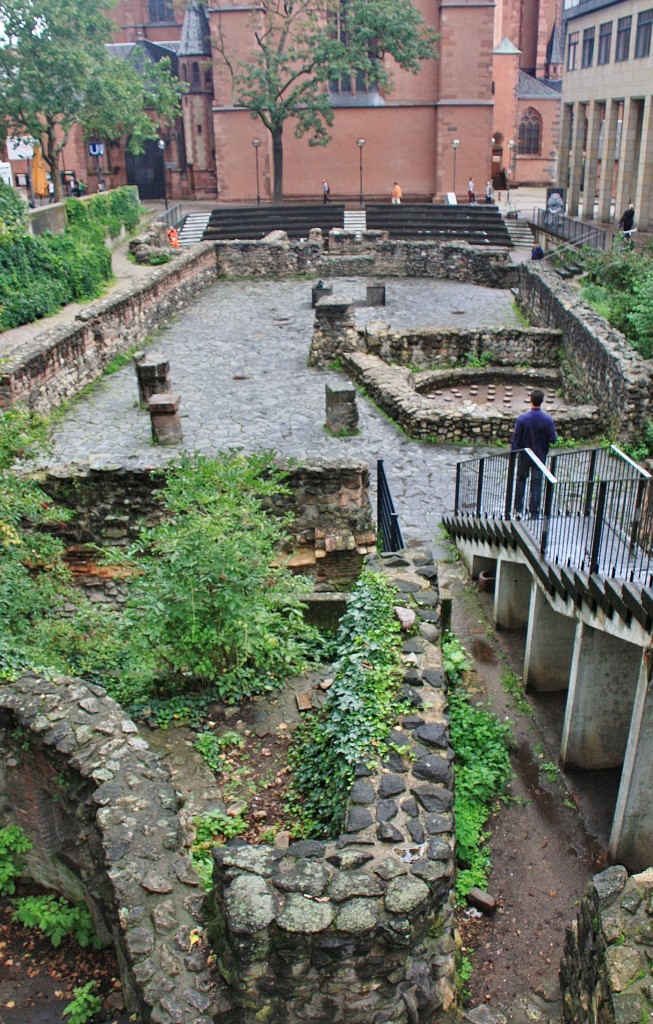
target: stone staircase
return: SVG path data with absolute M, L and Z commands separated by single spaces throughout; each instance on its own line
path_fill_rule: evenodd
M 525 220 L 520 220 L 517 218 L 510 218 L 505 220 L 505 225 L 511 240 L 515 248 L 528 249 L 532 248 L 534 241 L 534 237 L 529 223 Z
M 512 243 L 498 208 L 492 205 L 463 204 L 459 205 L 406 203 L 400 205 L 368 203 L 366 207 L 367 227 L 373 230 L 387 230 L 392 239 L 447 241 L 466 241 L 473 245 L 490 245 L 511 248 Z
M 367 229 L 367 218 L 365 210 L 344 210 L 344 229 L 348 231 L 354 231 L 358 237 Z
M 180 247 L 187 247 L 203 240 L 204 233 L 209 222 L 210 217 L 210 213 L 206 212 L 189 213 L 185 220 L 179 237 Z

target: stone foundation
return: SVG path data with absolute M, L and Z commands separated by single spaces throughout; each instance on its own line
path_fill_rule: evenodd
M 595 876 L 587 887 L 576 922 L 568 928 L 561 970 L 561 984 L 563 992 L 563 1019 L 566 1024 L 639 1024 L 653 1020 L 653 985 L 651 981 L 651 965 L 653 958 L 653 868 L 629 877 L 624 867 L 615 866 Z
M 563 338 L 562 348 L 569 388 L 575 382 L 591 402 L 603 409 L 606 429 L 620 438 L 636 441 L 640 439 L 650 413 L 650 404 L 653 393 L 650 363 L 645 360 L 629 345 L 624 336 L 581 300 L 578 292 L 552 273 L 530 264 L 522 264 L 519 269 L 519 302 L 530 321 L 542 327 L 561 330 Z
M 358 576 L 365 554 L 376 549 L 376 533 L 369 500 L 369 471 L 367 463 L 354 460 L 334 462 L 316 460 L 288 467 L 289 494 L 267 499 L 271 511 L 291 512 L 295 515 L 291 544 L 287 553 L 292 569 L 313 575 L 320 589 L 338 589 L 349 586 Z M 94 559 L 86 554 L 92 545 L 125 547 L 137 538 L 139 522 L 151 526 L 162 513 L 156 496 L 163 484 L 162 477 L 147 467 L 81 467 L 76 465 L 51 467 L 37 475 L 38 483 L 56 504 L 72 509 L 74 514 L 70 522 L 61 524 L 59 535 L 73 551 L 73 564 L 79 582 L 94 601 L 116 604 L 124 601 L 124 589 L 114 571 L 94 565 Z
M 453 781 L 440 650 L 430 642 L 437 639 L 437 570 L 427 555 L 407 557 L 403 554 L 373 560 L 392 575 L 399 590 L 397 602 L 417 610 L 421 636 L 406 641 L 404 691 L 415 712 L 405 716 L 389 738 L 396 747 L 378 771 L 359 764 L 349 799 L 345 834 L 328 842 L 302 841 L 286 847 L 263 848 L 232 841 L 216 852 L 211 933 L 221 973 L 232 995 L 234 1024 L 254 1024 L 263 1020 L 286 1024 L 426 1024 L 453 1002 L 455 979 L 453 924 Z
M 41 413 L 47 413 L 100 376 L 113 357 L 141 344 L 150 333 L 186 305 L 190 299 L 215 279 L 216 271 L 214 247 L 205 243 L 177 257 L 172 263 L 153 269 L 150 275 L 128 291 L 94 303 L 80 312 L 73 323 L 44 329 L 32 342 L 4 360 L 0 369 L 0 410 L 20 402 Z

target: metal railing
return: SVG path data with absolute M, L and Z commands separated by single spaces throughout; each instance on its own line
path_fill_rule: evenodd
M 377 529 L 382 551 L 392 552 L 402 550 L 404 545 L 398 514 L 395 509 L 386 474 L 384 468 L 383 460 L 377 460 Z
M 182 203 L 179 202 L 167 209 L 156 218 L 157 222 L 164 223 L 167 228 L 177 228 L 183 221 L 185 216 L 182 210 Z
M 596 573 L 649 586 L 653 585 L 653 478 L 615 446 L 553 453 L 547 468 L 527 449 L 458 464 L 456 486 L 456 515 L 511 520 L 524 518 L 527 529 L 538 542 L 540 554 L 553 564 L 563 565 L 587 573 Z
M 579 221 L 561 214 L 555 214 L 543 209 L 533 209 L 533 224 L 538 228 L 556 237 L 569 242 L 578 247 L 585 246 L 595 249 L 605 250 L 608 245 L 609 233 L 603 229 L 589 226 L 586 222 Z

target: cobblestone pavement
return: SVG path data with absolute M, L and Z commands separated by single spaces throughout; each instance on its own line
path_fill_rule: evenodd
M 210 287 L 153 339 L 147 354 L 169 359 L 173 390 L 180 394 L 185 449 L 208 455 L 234 446 L 249 451 L 267 447 L 284 456 L 366 459 L 374 471 L 376 459 L 383 459 L 407 543 L 433 543 L 442 513 L 452 508 L 456 462 L 478 452 L 470 447 L 445 447 L 409 440 L 372 405 L 359 395 L 360 436 L 335 440 L 325 432 L 325 385 L 341 380 L 336 372 L 312 370 L 306 366 L 314 317 L 310 304 L 311 281 L 221 281 Z M 103 379 L 89 395 L 75 404 L 53 433 L 54 462 L 90 462 L 95 465 L 131 463 L 160 465 L 175 455 L 178 450 L 152 447 L 148 415 L 138 408 L 136 379 L 132 366 Z M 356 319 L 384 318 L 395 328 L 450 325 L 471 327 L 517 325 L 510 292 L 455 283 L 414 280 L 387 281 L 388 305 L 384 308 L 359 308 Z M 335 279 L 334 295 L 363 301 L 367 281 L 362 279 Z

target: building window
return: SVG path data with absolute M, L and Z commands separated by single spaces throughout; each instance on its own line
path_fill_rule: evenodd
M 651 39 L 653 20 L 653 9 L 641 12 L 638 16 L 635 45 L 635 49 L 634 58 L 649 57 L 651 48 Z
M 628 16 L 623 18 L 618 19 L 617 28 L 615 54 L 615 62 L 619 62 L 628 61 L 629 55 L 632 17 Z
M 171 0 L 149 0 L 149 20 L 152 22 L 174 22 L 174 15 Z
M 193 62 L 191 66 L 191 86 L 196 87 L 200 87 L 200 71 L 198 62 Z
M 528 108 L 521 120 L 519 125 L 518 146 L 517 154 L 527 156 L 539 156 L 541 152 L 542 120 L 537 111 L 533 108 Z
M 583 36 L 582 55 L 582 67 L 584 68 L 591 67 L 593 63 L 595 35 L 595 29 L 593 27 L 584 30 Z
M 604 65 L 610 63 L 612 27 L 612 22 L 600 24 L 597 63 L 599 65 Z
M 209 68 L 205 71 L 205 84 L 207 85 L 211 85 L 212 81 L 212 70 L 213 69 Z
M 576 67 L 577 51 L 579 39 L 579 32 L 575 32 L 570 34 L 568 38 L 567 61 L 566 70 L 569 71 L 575 70 Z
M 332 100 L 336 96 L 364 96 L 377 93 L 376 83 L 370 83 L 364 72 L 358 71 L 340 78 L 329 80 L 329 90 L 332 95 Z M 339 0 L 330 16 L 331 28 L 333 37 L 345 44 L 348 40 L 349 31 L 348 20 L 348 5 L 351 0 Z M 370 52 L 370 56 L 374 59 L 374 54 Z

